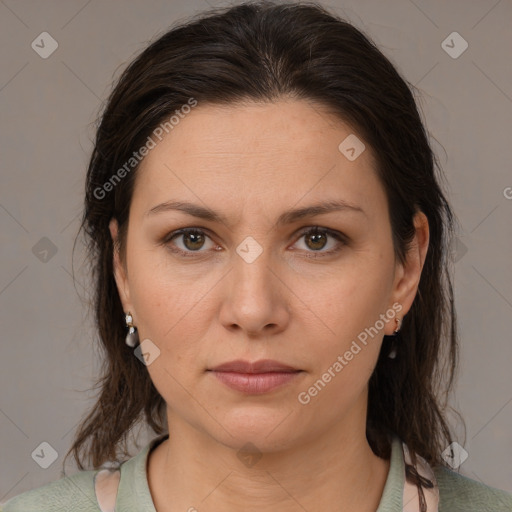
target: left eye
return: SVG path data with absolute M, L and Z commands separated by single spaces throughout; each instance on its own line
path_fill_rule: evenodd
M 344 241 L 342 235 L 338 232 L 327 229 L 328 228 L 313 227 L 301 233 L 299 240 L 304 240 L 305 250 L 309 252 L 321 252 L 325 254 L 333 253 L 339 250 Z M 335 239 L 335 242 L 329 243 L 329 238 Z M 329 246 L 331 246 L 326 250 L 322 250 Z

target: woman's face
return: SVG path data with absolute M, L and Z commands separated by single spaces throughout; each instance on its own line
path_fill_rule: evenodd
M 125 261 L 115 258 L 117 284 L 125 311 L 131 311 L 143 346 L 150 354 L 147 369 L 156 388 L 168 404 L 169 430 L 175 421 L 187 425 L 230 447 L 239 448 L 249 441 L 262 451 L 272 451 L 311 441 L 341 425 L 364 431 L 368 382 L 377 360 L 384 333 L 390 335 L 396 327 L 395 317 L 402 318 L 409 309 L 415 295 L 428 242 L 428 225 L 418 223 L 417 244 L 405 266 L 395 261 L 385 192 L 377 177 L 370 149 L 359 144 L 349 126 L 326 114 L 320 107 L 302 100 L 280 101 L 272 104 L 251 103 L 226 106 L 198 105 L 146 155 L 138 171 L 130 210 Z M 286 371 L 274 365 L 258 376 L 239 366 L 223 372 L 212 369 L 235 360 L 250 362 L 272 360 L 298 371 Z M 113 220 L 110 231 L 115 239 L 118 228 Z M 177 230 L 193 229 L 192 233 L 178 234 Z

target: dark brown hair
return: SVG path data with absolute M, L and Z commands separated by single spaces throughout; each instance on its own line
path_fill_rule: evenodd
M 172 28 L 148 46 L 122 73 L 108 101 L 99 124 L 87 174 L 85 208 L 81 229 L 86 239 L 95 282 L 95 312 L 100 344 L 105 354 L 102 374 L 95 386 L 100 390 L 97 402 L 79 426 L 71 450 L 80 469 L 84 469 L 82 455 L 95 468 L 110 460 L 119 460 L 119 447 L 123 446 L 122 458 L 131 456 L 126 449 L 129 431 L 136 425 L 146 422 L 158 435 L 167 432 L 165 402 L 155 388 L 145 367 L 125 345 L 124 314 L 113 275 L 113 245 L 108 227 L 111 217 L 119 222 L 119 246 L 122 255 L 137 165 L 114 183 L 114 176 L 148 140 L 154 129 L 193 99 L 200 104 L 231 104 L 245 100 L 272 102 L 284 97 L 314 101 L 351 126 L 375 155 L 378 176 L 387 194 L 395 257 L 404 263 L 408 246 L 414 235 L 413 216 L 420 209 L 429 220 L 430 240 L 417 295 L 397 337 L 385 336 L 378 362 L 370 379 L 366 437 L 376 455 L 390 457 L 390 433 L 396 433 L 411 449 L 432 464 L 443 464 L 441 452 L 453 441 L 446 417 L 448 396 L 453 384 L 458 354 L 449 249 L 455 218 L 438 182 L 442 177 L 413 95 L 414 87 L 406 82 L 370 39 L 352 25 L 313 3 L 275 3 L 263 1 L 241 4 L 227 9 L 210 11 Z M 397 358 L 388 358 L 392 345 L 396 344 Z

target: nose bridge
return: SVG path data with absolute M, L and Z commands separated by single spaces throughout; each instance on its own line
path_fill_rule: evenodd
M 236 248 L 236 254 L 234 257 L 234 273 L 235 288 L 239 289 L 242 293 L 248 293 L 253 295 L 253 300 L 262 300 L 269 301 L 272 294 L 272 288 L 276 284 L 271 280 L 272 273 L 271 269 L 273 265 L 272 258 L 272 252 L 268 246 L 264 246 L 265 242 L 263 236 L 259 236 L 260 242 L 251 236 L 246 236 Z
M 237 325 L 245 331 L 253 333 L 261 332 L 267 325 L 283 328 L 287 321 L 287 310 L 286 301 L 280 280 L 276 278 L 276 264 L 273 260 L 273 252 L 270 248 L 263 245 L 265 241 L 260 236 L 261 243 L 251 236 L 247 236 L 236 248 L 236 252 L 233 256 L 233 270 L 230 275 L 229 295 L 224 297 L 222 320 L 225 326 Z

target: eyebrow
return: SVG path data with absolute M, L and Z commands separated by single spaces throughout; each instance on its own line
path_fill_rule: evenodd
M 332 200 L 318 203 L 305 207 L 287 210 L 280 215 L 276 223 L 277 226 L 280 226 L 293 223 L 304 218 L 335 212 L 353 212 L 360 213 L 367 216 L 365 211 L 361 207 L 342 200 Z M 212 210 L 202 206 L 188 202 L 176 201 L 167 201 L 152 208 L 146 212 L 146 216 L 169 211 L 181 211 L 192 216 L 209 221 L 222 223 L 228 225 L 229 223 L 226 217 Z

